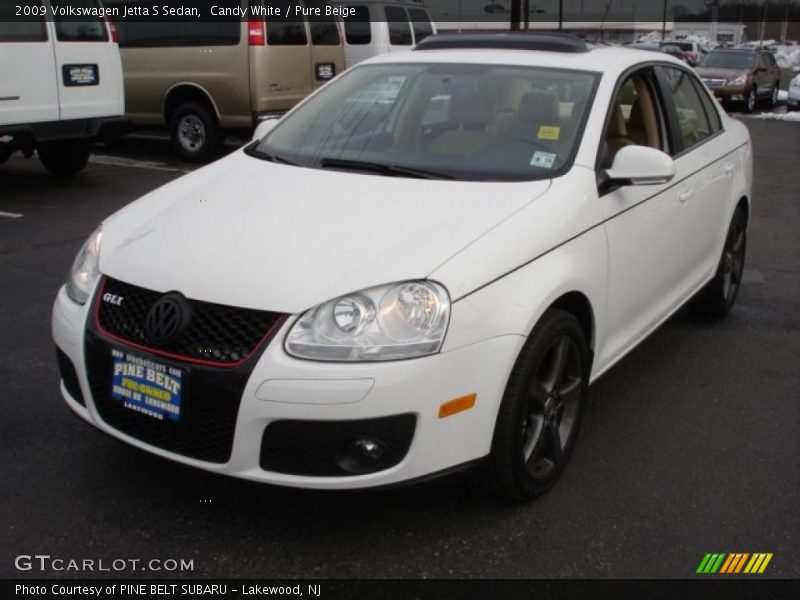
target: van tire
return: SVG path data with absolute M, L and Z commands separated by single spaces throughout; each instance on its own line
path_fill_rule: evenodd
M 42 143 L 37 149 L 40 161 L 47 170 L 58 177 L 68 177 L 76 174 L 83 170 L 88 162 L 91 152 L 90 143 L 83 141 L 61 141 L 57 142 Z
M 221 151 L 223 139 L 223 135 L 216 117 L 208 107 L 196 102 L 186 102 L 179 105 L 173 112 L 170 118 L 170 138 L 178 154 L 185 160 L 191 162 L 206 162 L 216 157 Z

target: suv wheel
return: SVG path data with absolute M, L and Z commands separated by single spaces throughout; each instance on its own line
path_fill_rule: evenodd
M 756 88 L 754 87 L 749 90 L 749 91 L 747 96 L 745 100 L 745 112 L 749 113 L 753 112 L 756 106 L 757 99 Z
M 746 251 L 746 219 L 742 210 L 737 208 L 732 218 L 726 238 L 725 243 L 715 276 L 701 291 L 696 300 L 696 306 L 702 314 L 713 317 L 724 317 L 730 312 L 736 300 L 741 285 Z
M 41 144 L 37 149 L 40 160 L 44 167 L 53 174 L 60 177 L 66 177 L 74 175 L 83 170 L 87 163 L 91 152 L 89 142 L 63 141 L 61 142 L 50 142 Z
M 205 162 L 215 157 L 221 149 L 223 138 L 220 127 L 214 114 L 204 105 L 194 102 L 186 102 L 178 107 L 173 113 L 170 120 L 170 134 L 173 145 L 182 158 L 191 162 Z
M 561 474 L 574 445 L 587 392 L 590 363 L 588 346 L 581 325 L 573 315 L 559 309 L 551 309 L 544 314 L 527 341 L 513 369 L 498 413 L 485 481 L 490 490 L 510 499 L 527 500 L 541 495 L 553 486 Z
M 772 94 L 770 100 L 770 104 L 771 108 L 776 106 L 778 102 L 779 92 L 779 83 L 776 83 L 773 89 Z

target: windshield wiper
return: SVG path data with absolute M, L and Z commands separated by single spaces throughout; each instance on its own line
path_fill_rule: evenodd
M 257 147 L 261 140 L 258 140 L 249 146 L 245 147 L 245 151 L 248 155 L 272 162 L 275 162 L 292 166 L 301 166 L 296 163 L 282 157 L 276 154 L 270 154 L 257 149 Z
M 404 176 L 423 179 L 455 179 L 452 175 L 440 172 L 377 162 L 332 158 L 329 157 L 320 159 L 320 167 L 325 168 L 334 168 L 349 169 L 376 173 L 389 176 Z

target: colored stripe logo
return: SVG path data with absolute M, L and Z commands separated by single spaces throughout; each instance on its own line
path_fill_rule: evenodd
M 773 557 L 773 553 L 706 553 L 696 571 L 699 574 L 763 574 L 767 566 Z

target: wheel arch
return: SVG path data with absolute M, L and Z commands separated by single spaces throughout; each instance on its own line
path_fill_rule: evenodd
M 204 87 L 192 82 L 180 82 L 172 85 L 164 95 L 164 99 L 162 103 L 162 115 L 168 125 L 173 112 L 183 103 L 189 101 L 197 101 L 210 107 L 219 122 L 220 114 L 217 106 L 210 93 Z
M 749 222 L 750 214 L 750 201 L 748 196 L 744 195 L 745 196 L 740 197 L 736 205 L 735 210 L 742 209 L 745 219 L 746 226 Z
M 547 308 L 545 312 L 553 308 L 560 309 L 573 315 L 579 322 L 586 338 L 590 351 L 594 352 L 595 340 L 595 317 L 592 305 L 588 297 L 583 293 L 579 291 L 571 291 L 561 295 Z

